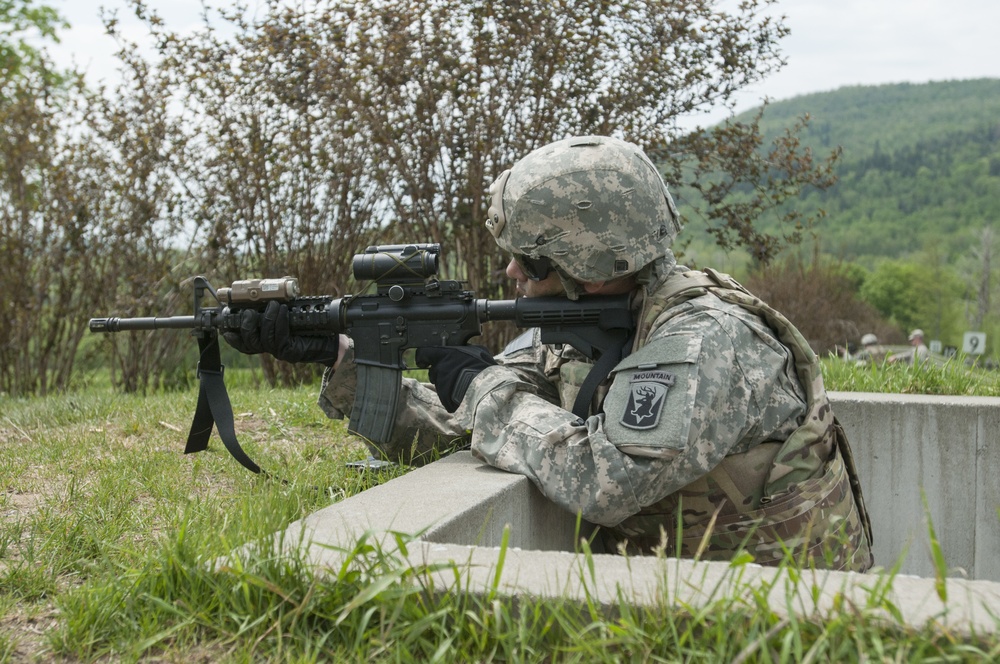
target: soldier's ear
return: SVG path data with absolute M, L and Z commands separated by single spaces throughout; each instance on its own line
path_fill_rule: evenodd
M 591 294 L 599 292 L 601 288 L 605 285 L 606 281 L 599 281 L 595 282 L 584 282 L 581 284 L 584 289 L 586 293 Z

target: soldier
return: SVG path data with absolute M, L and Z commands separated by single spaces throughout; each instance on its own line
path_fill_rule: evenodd
M 760 564 L 778 564 L 788 548 L 804 563 L 834 569 L 863 571 L 871 567 L 870 528 L 847 441 L 830 408 L 815 354 L 790 322 L 726 275 L 711 270 L 693 271 L 677 265 L 670 247 L 681 226 L 677 210 L 655 166 L 637 146 L 609 137 L 585 136 L 558 141 L 526 155 L 493 183 L 487 225 L 500 247 L 513 257 L 505 270 L 523 297 L 563 295 L 574 300 L 592 294 L 632 294 L 638 327 L 624 358 L 601 380 L 585 419 L 570 411 L 594 365 L 572 347 L 541 345 L 537 329 L 525 332 L 495 357 L 482 347 L 417 349 L 417 362 L 429 368 L 430 385 L 406 378 L 393 440 L 374 451 L 389 458 L 418 463 L 437 451 L 468 444 L 476 457 L 497 468 L 527 476 L 547 498 L 599 527 L 606 550 L 729 560 L 737 550 L 749 551 Z M 324 342 L 289 336 L 277 305 L 260 317 L 248 310 L 244 334 L 228 334 L 227 340 L 243 352 L 289 352 L 298 359 L 338 360 L 324 375 L 319 404 L 330 417 L 341 418 L 352 409 L 356 379 L 351 342 L 344 336 L 337 350 Z
M 859 364 L 881 364 L 885 359 L 887 351 L 879 342 L 876 335 L 872 333 L 867 333 L 861 337 L 862 348 L 852 358 Z
M 908 340 L 913 349 L 911 352 L 911 362 L 915 365 L 926 362 L 929 356 L 929 351 L 924 341 L 924 332 L 920 329 L 915 329 L 908 335 Z
M 911 331 L 908 337 L 908 341 L 911 346 L 911 350 L 896 354 L 889 358 L 889 363 L 904 363 L 919 366 L 927 362 L 929 358 L 929 352 L 928 348 L 924 342 L 924 334 L 922 330 L 918 328 Z

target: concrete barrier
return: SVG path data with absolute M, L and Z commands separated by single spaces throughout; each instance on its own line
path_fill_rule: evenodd
M 878 563 L 888 567 L 901 558 L 901 572 L 929 578 L 936 572 L 929 552 L 928 514 L 952 575 L 975 579 L 1000 580 L 1000 398 L 934 396 L 835 392 L 830 395 L 838 418 L 850 439 L 875 533 L 874 552 Z
M 291 525 L 283 534 L 286 542 L 310 541 L 309 554 L 314 564 L 335 566 L 361 537 L 374 537 L 393 548 L 392 530 L 418 536 L 418 541 L 407 548 L 420 564 L 450 561 L 465 568 L 471 590 L 487 591 L 493 586 L 501 541 L 508 538 L 500 590 L 514 595 L 525 592 L 614 603 L 621 588 L 637 603 L 680 602 L 694 606 L 717 598 L 720 591 L 739 595 L 775 581 L 784 572 L 751 564 L 735 569 L 728 564 L 596 554 L 589 558 L 575 551 L 581 534 L 577 519 L 545 500 L 526 478 L 489 468 L 463 451 L 319 511 Z M 947 623 L 951 629 L 1000 632 L 1000 520 L 995 513 L 1000 503 L 999 399 L 981 399 L 833 393 L 834 408 L 851 439 L 873 523 L 877 564 L 889 568 L 899 562 L 901 575 L 894 578 L 885 599 L 900 609 L 905 623 L 919 627 L 931 621 Z M 773 596 L 776 613 L 823 614 L 840 594 L 858 607 L 870 606 L 884 587 L 883 576 L 828 572 L 805 573 L 797 584 L 785 577 L 789 591 Z M 946 595 L 938 590 L 927 549 L 927 529 L 921 495 L 927 495 L 928 509 L 950 569 Z M 584 573 L 591 563 L 595 574 Z

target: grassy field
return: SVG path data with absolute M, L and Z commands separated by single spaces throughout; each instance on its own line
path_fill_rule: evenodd
M 209 562 L 245 543 L 282 529 L 288 523 L 404 471 L 357 471 L 344 464 L 368 456 L 364 447 L 346 435 L 342 423 L 328 421 L 315 405 L 316 386 L 282 390 L 260 389 L 234 376 L 231 392 L 239 438 L 253 459 L 280 479 L 265 479 L 243 470 L 214 437 L 208 453 L 181 454 L 195 403 L 195 393 L 160 393 L 144 397 L 117 395 L 102 387 L 67 395 L 23 400 L 0 397 L 0 662 L 43 661 L 561 661 L 929 661 L 994 661 L 1000 658 L 1000 642 L 935 631 L 915 632 L 894 627 L 856 607 L 823 624 L 779 618 L 766 610 L 767 604 L 725 599 L 698 611 L 670 606 L 638 610 L 623 599 L 616 616 L 603 615 L 595 608 L 523 598 L 516 604 L 462 592 L 463 581 L 457 573 L 452 587 L 440 588 L 428 571 L 362 540 L 349 555 L 350 565 L 319 576 L 295 554 L 260 554 L 215 570 Z M 904 367 L 874 369 L 827 364 L 829 389 L 875 391 L 878 384 L 900 390 L 999 395 L 997 376 L 951 365 L 920 374 Z

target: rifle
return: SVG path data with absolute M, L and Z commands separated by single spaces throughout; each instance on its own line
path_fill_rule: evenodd
M 391 440 L 405 365 L 403 354 L 406 349 L 430 346 L 459 346 L 480 334 L 485 321 L 511 321 L 519 328 L 539 328 L 543 344 L 568 344 L 596 362 L 581 389 L 572 411 L 579 417 L 586 418 L 594 391 L 627 352 L 626 345 L 635 327 L 628 295 L 582 297 L 575 301 L 560 297 L 520 298 L 513 300 L 478 299 L 458 281 L 436 279 L 440 247 L 437 243 L 371 246 L 353 257 L 353 274 L 356 281 L 374 280 L 376 293 L 338 297 L 301 295 L 295 277 L 235 281 L 230 287 L 215 289 L 203 275 L 193 278 L 194 313 L 187 316 L 128 318 L 111 317 L 90 319 L 90 331 L 104 333 L 167 329 L 190 329 L 200 345 L 198 406 L 184 453 L 204 451 L 214 422 L 226 447 L 241 464 L 257 474 L 262 470 L 242 451 L 235 437 L 231 405 L 225 388 L 218 339 L 219 331 L 239 330 L 242 312 L 249 307 L 261 312 L 272 299 L 288 305 L 292 333 L 314 335 L 346 334 L 353 338 L 358 379 L 357 393 L 347 430 L 377 445 Z M 215 300 L 217 306 L 204 306 L 207 293 Z

